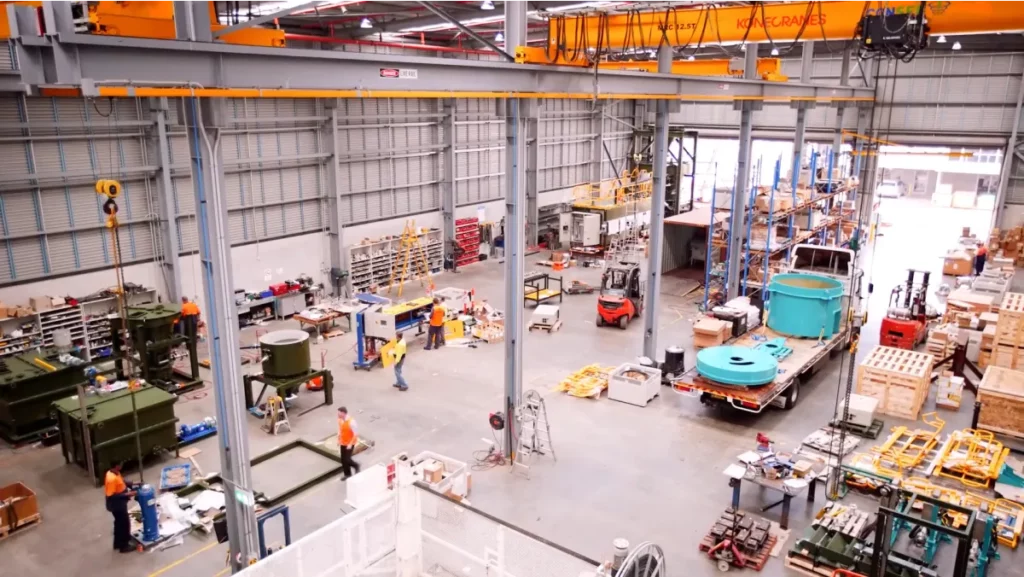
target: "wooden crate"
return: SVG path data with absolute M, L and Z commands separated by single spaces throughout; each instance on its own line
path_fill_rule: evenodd
M 934 357 L 930 354 L 890 347 L 876 346 L 858 368 L 856 393 L 878 399 L 878 411 L 885 414 L 916 420 L 928 394 L 934 361 Z
M 0 488 L 0 538 L 5 537 L 10 533 L 21 527 L 37 522 L 41 518 L 36 495 L 32 490 L 22 483 L 14 483 Z
M 989 366 L 994 366 L 1018 370 L 1024 370 L 1024 347 L 1002 344 L 996 344 L 992 348 L 988 363 Z
M 996 345 L 1005 345 L 1017 347 L 1024 346 L 1024 293 L 1006 293 L 1000 306 L 994 339 Z
M 955 329 L 952 325 L 944 324 L 932 330 L 929 334 L 927 341 L 926 348 L 927 352 L 937 359 L 943 359 L 953 353 L 956 343 L 954 335 Z
M 979 428 L 1018 437 L 1024 437 L 1024 372 L 991 365 L 986 371 L 979 385 L 977 398 L 981 405 L 978 423 Z

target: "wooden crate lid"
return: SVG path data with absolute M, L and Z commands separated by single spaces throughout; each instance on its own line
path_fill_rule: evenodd
M 921 378 L 930 378 L 934 357 L 930 354 L 880 345 L 875 347 L 861 365 L 865 370 Z
M 995 393 L 1003 395 L 1019 397 L 1024 397 L 1024 372 L 992 365 L 988 367 L 979 385 L 979 391 Z
M 1024 294 L 1020 293 L 1005 293 L 1000 309 L 1000 313 L 1006 313 L 1018 315 L 1024 315 Z

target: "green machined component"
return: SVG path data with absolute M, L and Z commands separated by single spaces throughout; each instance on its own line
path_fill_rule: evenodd
M 12 442 L 24 440 L 53 425 L 50 409 L 53 401 L 73 393 L 77 385 L 86 382 L 83 366 L 65 365 L 58 360 L 58 352 L 54 349 L 45 349 L 25 353 L 0 360 L 0 435 Z
M 333 405 L 333 378 L 329 370 L 324 369 L 317 371 L 311 369 L 309 350 L 309 334 L 300 330 L 284 330 L 268 333 L 260 338 L 259 345 L 262 358 L 263 375 L 243 375 L 243 389 L 247 410 L 258 407 L 266 391 L 273 387 L 275 395 L 285 398 L 298 392 L 299 388 L 305 383 L 319 379 L 324 395 L 324 405 Z M 254 382 L 262 384 L 261 392 L 254 399 L 252 388 Z
M 308 374 L 310 367 L 309 336 L 306 332 L 299 330 L 282 330 L 268 333 L 259 339 L 263 372 L 265 377 L 276 379 L 283 379 Z
M 127 308 L 127 324 L 132 346 L 140 358 L 139 376 L 147 382 L 169 392 L 179 394 L 203 385 L 198 370 L 198 359 L 194 327 L 187 324 L 185 334 L 175 334 L 175 324 L 181 316 L 180 306 L 166 303 L 156 303 Z M 191 363 L 190 372 L 186 373 L 175 370 L 172 355 L 173 349 L 184 343 L 189 350 Z M 113 339 L 119 350 L 123 347 L 119 337 L 116 333 Z M 123 359 L 118 363 L 119 375 L 123 377 Z M 115 333 L 120 322 L 113 322 Z
M 132 391 L 122 390 L 110 394 L 87 396 L 86 401 L 87 420 L 90 431 L 94 466 L 98 480 L 113 463 L 120 461 L 133 461 L 137 459 L 136 434 L 134 421 Z M 178 420 L 175 416 L 173 407 L 177 397 L 154 386 L 144 385 L 134 391 L 134 404 L 138 417 L 138 431 L 143 457 L 159 451 L 177 447 L 176 424 Z M 82 418 L 79 399 L 74 395 L 53 403 L 58 420 L 62 451 L 66 461 L 86 467 L 87 462 L 82 432 Z

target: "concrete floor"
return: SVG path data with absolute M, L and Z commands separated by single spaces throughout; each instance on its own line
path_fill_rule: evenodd
M 833 415 L 841 363 L 836 359 L 806 385 L 798 405 L 790 413 L 772 409 L 759 416 L 714 410 L 666 389 L 650 406 L 640 408 L 611 401 L 575 399 L 550 391 L 563 376 L 589 363 L 616 364 L 635 358 L 642 349 L 642 324 L 634 323 L 626 330 L 594 327 L 595 296 L 567 296 L 562 304 L 563 327 L 557 334 L 527 333 L 524 358 L 524 389 L 536 389 L 546 397 L 558 461 L 540 460 L 528 480 L 501 468 L 474 472 L 471 502 L 483 510 L 593 558 L 607 559 L 613 538 L 625 537 L 635 544 L 648 539 L 664 547 L 671 576 L 718 575 L 713 563 L 698 553 L 696 545 L 731 498 L 723 470 L 740 453 L 753 447 L 756 432 L 766 432 L 780 447 L 793 446 Z M 363 434 L 377 442 L 376 448 L 359 459 L 365 464 L 385 461 L 396 452 L 429 450 L 468 461 L 491 435 L 486 416 L 501 404 L 503 345 L 422 351 L 423 338 L 412 340 L 405 373 L 412 390 L 401 394 L 393 388 L 390 370 L 353 371 L 354 336 L 346 335 L 321 345 L 336 381 L 335 405 L 347 405 L 354 413 Z M 92 575 L 111 570 L 125 576 L 206 577 L 223 572 L 226 546 L 214 544 L 213 537 L 188 536 L 182 546 L 160 552 L 123 555 L 110 552 L 110 516 L 104 510 L 101 490 L 93 487 L 79 469 L 65 465 L 58 448 L 0 448 L 0 485 L 19 480 L 38 491 L 44 516 L 43 524 L 3 543 L 5 575 Z M 988 212 L 931 208 L 919 200 L 883 200 L 884 219 L 892 224 L 877 241 L 873 278 L 878 291 L 871 301 L 872 320 L 864 331 L 862 352 L 877 344 L 878 321 L 885 308 L 890 288 L 903 280 L 906 266 L 941 269 L 940 254 L 955 243 L 960 227 L 968 224 L 981 235 L 987 234 Z M 331 479 L 289 501 L 293 534 L 296 539 L 344 514 L 345 484 Z M 659 343 L 690 345 L 697 295 L 681 296 L 679 282 L 666 283 L 659 305 Z M 258 454 L 298 436 L 316 442 L 336 433 L 335 411 L 324 408 L 291 419 L 295 431 L 275 438 L 261 431 L 257 419 L 250 419 L 250 453 Z M 491 260 L 436 279 L 438 285 L 471 288 L 500 308 L 503 302 L 502 268 Z M 182 422 L 192 423 L 214 413 L 212 394 L 181 398 L 176 411 Z M 821 489 L 814 508 L 795 498 L 790 522 L 796 538 L 824 500 Z M 1006 550 L 989 575 L 1024 575 L 1019 556 Z M 200 463 L 206 471 L 218 470 L 216 438 L 198 442 Z M 744 487 L 742 507 L 755 512 L 772 496 Z M 564 277 L 598 283 L 599 269 L 571 268 Z M 770 576 L 788 574 L 780 559 L 770 560 L 763 573 Z M 967 411 L 944 415 L 952 426 L 967 426 Z M 146 479 L 155 479 L 161 466 L 175 461 L 169 457 L 146 470 Z M 295 328 L 295 321 L 283 321 L 266 328 Z M 284 479 L 295 476 L 284 467 L 274 473 Z M 764 514 L 777 521 L 778 508 Z M 319 358 L 321 347 L 314 347 L 313 359 Z M 528 258 L 528 271 L 539 257 Z

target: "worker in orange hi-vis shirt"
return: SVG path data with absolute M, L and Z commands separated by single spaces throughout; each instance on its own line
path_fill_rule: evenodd
M 430 315 L 427 344 L 424 350 L 431 350 L 431 348 L 439 348 L 445 344 L 444 339 L 444 324 L 446 311 L 436 296 L 433 300 L 433 307 Z
M 343 476 L 341 480 L 345 480 L 352 476 L 352 468 L 358 474 L 361 467 L 353 458 L 355 448 L 358 438 L 355 420 L 349 415 L 346 407 L 341 407 L 337 410 L 339 433 L 338 439 L 343 472 Z

